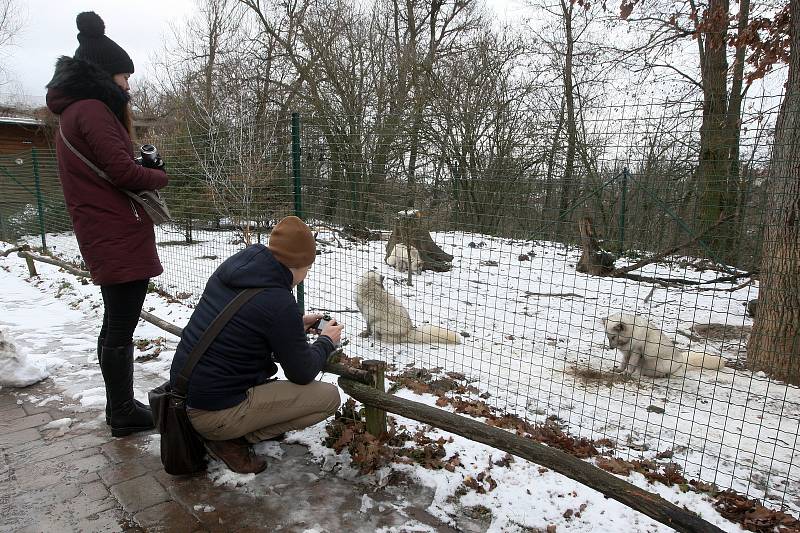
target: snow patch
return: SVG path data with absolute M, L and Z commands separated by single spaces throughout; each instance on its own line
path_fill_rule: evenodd
M 195 504 L 193 507 L 194 511 L 202 512 L 206 513 L 215 511 L 215 507 L 211 505 L 207 504 L 201 504 L 203 503 L 199 504 Z
M 0 386 L 11 387 L 26 387 L 47 378 L 49 374 L 45 367 L 38 361 L 34 361 L 27 356 L 27 354 L 19 352 L 14 341 L 11 336 L 0 329 Z
M 43 426 L 42 430 L 57 430 L 54 436 L 61 436 L 65 434 L 69 429 L 73 421 L 72 418 L 67 417 L 55 420 L 54 420 Z
M 218 461 L 210 460 L 207 472 L 209 478 L 214 485 L 229 487 L 233 488 L 246 485 L 255 479 L 256 474 L 240 474 L 230 471 L 224 463 Z

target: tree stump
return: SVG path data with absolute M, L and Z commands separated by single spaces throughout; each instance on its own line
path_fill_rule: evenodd
M 615 256 L 601 248 L 594 231 L 591 217 L 583 217 L 579 223 L 579 227 L 583 252 L 576 266 L 576 271 L 597 276 L 607 276 L 614 270 Z
M 387 243 L 384 261 L 388 258 L 397 243 L 402 243 L 415 247 L 419 253 L 421 261 L 420 270 L 429 270 L 441 272 L 451 271 L 453 256 L 443 251 L 433 240 L 428 230 L 424 227 L 423 218 L 420 212 L 416 210 L 398 212 L 393 230 Z

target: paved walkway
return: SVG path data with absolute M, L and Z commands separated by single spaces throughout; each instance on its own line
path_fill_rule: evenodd
M 270 458 L 267 470 L 237 486 L 224 485 L 231 473 L 216 462 L 208 472 L 190 477 L 172 477 L 163 471 L 158 454 L 159 435 L 146 434 L 114 439 L 104 422 L 102 380 L 96 362 L 92 362 L 94 320 L 19 279 L 19 284 L 6 280 L 0 324 L 14 335 L 21 350 L 60 362 L 49 379 L 23 389 L 0 388 L 0 531 L 27 532 L 98 531 L 153 531 L 182 532 L 205 531 L 269 531 L 322 533 L 361 532 L 483 531 L 487 524 L 459 517 L 459 530 L 444 525 L 426 511 L 433 498 L 432 490 L 400 477 L 380 488 L 374 476 L 360 476 L 345 465 L 334 467 L 314 461 L 307 448 L 298 444 L 270 443 L 260 445 Z M 160 381 L 164 363 L 154 362 L 136 365 L 137 396 Z
M 72 531 L 256 531 L 317 532 L 372 531 L 386 527 L 398 531 L 454 531 L 423 511 L 433 498 L 429 489 L 404 482 L 377 490 L 368 478 L 349 480 L 322 470 L 322 466 L 313 461 L 304 446 L 272 443 L 283 457 L 244 487 L 235 488 L 215 485 L 207 472 L 190 478 L 166 475 L 155 452 L 156 439 L 147 434 L 115 439 L 105 427 L 98 427 L 96 411 L 77 412 L 55 401 L 41 407 L 23 397 L 45 398 L 58 393 L 50 379 L 19 392 L 0 390 L 0 451 L 0 531 L 39 532 Z M 72 417 L 71 429 L 45 428 L 51 421 Z M 368 495 L 368 509 L 362 508 L 364 494 Z M 217 475 L 224 475 L 226 471 L 215 465 Z

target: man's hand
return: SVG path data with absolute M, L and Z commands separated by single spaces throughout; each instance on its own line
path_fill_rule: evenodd
M 319 334 L 319 330 L 313 329 L 313 327 L 318 321 L 322 319 L 323 315 L 322 313 L 311 313 L 303 316 L 303 321 L 304 331 L 307 333 L 312 333 Z
M 335 346 L 339 346 L 341 340 L 341 336 L 344 325 L 339 325 L 337 321 L 334 319 L 322 328 L 321 335 L 329 337 L 333 342 Z

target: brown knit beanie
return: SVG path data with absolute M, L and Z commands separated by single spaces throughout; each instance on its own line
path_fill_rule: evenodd
M 288 268 L 300 268 L 312 265 L 316 257 L 316 245 L 314 237 L 310 229 L 302 220 L 295 216 L 288 216 L 281 220 L 273 229 L 270 236 L 268 247 L 277 260 Z

